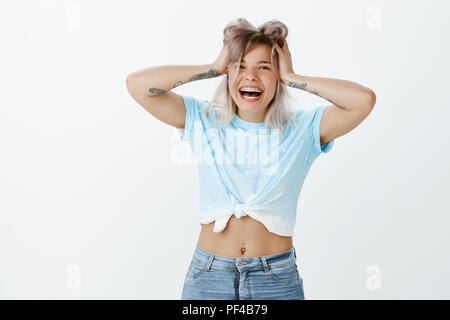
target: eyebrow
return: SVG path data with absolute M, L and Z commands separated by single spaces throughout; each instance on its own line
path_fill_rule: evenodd
M 257 62 L 258 64 L 261 63 L 265 63 L 270 64 L 270 62 L 263 60 Z M 246 63 L 247 62 L 243 59 L 242 58 L 242 62 Z

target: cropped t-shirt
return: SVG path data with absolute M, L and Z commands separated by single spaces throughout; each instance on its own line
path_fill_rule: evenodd
M 235 114 L 231 122 L 225 127 L 220 129 L 217 125 L 217 111 L 214 107 L 207 117 L 206 112 L 209 101 L 195 98 L 191 96 L 183 96 L 186 112 L 185 129 L 178 129 L 181 139 L 189 142 L 192 158 L 197 165 L 199 177 L 199 206 L 200 210 L 197 221 L 202 224 L 214 222 L 214 232 L 222 232 L 233 214 L 238 218 L 247 215 L 261 222 L 270 232 L 283 236 L 294 236 L 298 198 L 306 176 L 313 162 L 319 155 L 330 151 L 334 144 L 334 140 L 320 146 L 320 123 L 323 112 L 327 106 L 320 106 L 310 110 L 297 110 L 293 116 L 292 122 L 287 123 L 284 135 L 279 129 L 266 128 L 264 123 L 249 122 L 242 119 Z

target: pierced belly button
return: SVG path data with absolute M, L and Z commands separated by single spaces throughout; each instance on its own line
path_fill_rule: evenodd
M 241 248 L 241 253 L 244 254 L 245 252 L 245 248 Z

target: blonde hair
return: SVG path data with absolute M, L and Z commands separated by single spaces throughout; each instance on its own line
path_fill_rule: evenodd
M 271 63 L 278 80 L 277 89 L 275 94 L 269 105 L 264 121 L 266 130 L 268 126 L 273 129 L 279 129 L 282 135 L 284 132 L 286 123 L 293 119 L 292 115 L 297 111 L 288 107 L 290 105 L 289 100 L 293 100 L 286 89 L 286 85 L 279 79 L 278 60 L 278 54 L 275 48 L 276 42 L 282 48 L 288 33 L 288 29 L 285 24 L 277 20 L 272 20 L 267 22 L 256 28 L 243 18 L 239 18 L 228 23 L 223 32 L 224 36 L 223 44 L 228 46 L 227 66 L 237 62 L 239 66 L 243 57 L 249 52 L 254 45 L 261 44 L 271 47 Z M 233 99 L 229 91 L 228 80 L 228 72 L 217 88 L 206 110 L 207 117 L 214 107 L 217 112 L 217 122 L 220 127 L 225 127 L 233 118 L 236 112 L 236 108 L 233 104 Z M 232 79 L 232 87 L 233 87 L 239 71 L 237 67 Z

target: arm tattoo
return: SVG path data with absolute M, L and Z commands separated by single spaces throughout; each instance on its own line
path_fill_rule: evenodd
M 149 92 L 153 95 L 160 95 L 166 93 L 168 90 L 156 88 L 157 87 L 153 87 L 149 89 Z
M 192 76 L 186 83 L 189 82 L 204 79 L 220 76 L 220 74 L 217 70 L 213 69 L 210 69 L 209 71 Z M 154 87 L 153 87 L 149 89 L 149 92 L 154 95 L 160 95 L 165 93 L 170 90 L 167 90 Z M 185 83 L 182 81 L 178 81 L 172 88 L 172 89 Z
M 310 91 L 306 89 L 307 85 L 307 83 L 302 83 L 298 84 L 294 82 L 290 81 L 289 80 L 288 86 L 295 88 L 301 89 L 316 95 L 326 100 L 340 108 L 344 110 L 346 110 L 347 109 L 343 106 L 341 106 L 326 98 L 321 96 L 317 91 Z
M 306 83 L 301 83 L 300 85 L 294 82 L 290 81 L 288 84 L 288 86 L 295 88 L 301 89 L 303 90 L 307 90 L 305 89 L 307 85 Z
M 198 80 L 220 76 L 220 74 L 217 70 L 211 69 L 209 71 L 192 76 L 188 81 L 188 82 Z

